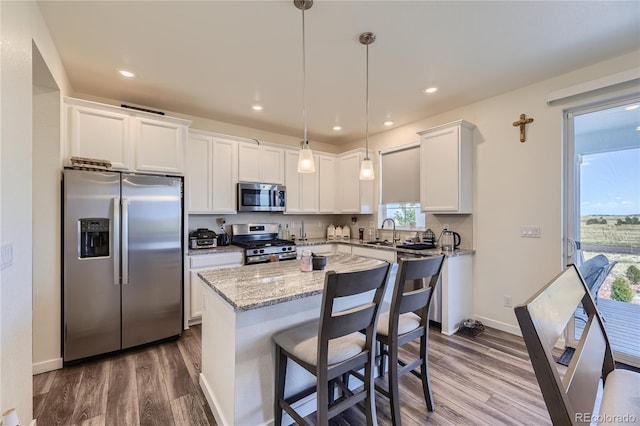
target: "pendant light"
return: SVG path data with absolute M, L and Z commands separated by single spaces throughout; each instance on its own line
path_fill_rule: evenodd
M 306 101 L 306 57 L 305 34 L 305 11 L 313 6 L 313 0 L 294 0 L 294 5 L 302 11 L 302 59 L 303 81 L 303 120 L 304 136 L 299 153 L 297 171 L 300 173 L 315 173 L 315 166 L 313 152 L 310 148 L 308 139 L 307 138 L 307 124 Z
M 373 164 L 369 156 L 369 145 L 368 141 L 369 133 L 369 45 L 375 41 L 376 37 L 374 33 L 366 32 L 360 35 L 359 39 L 360 43 L 366 46 L 366 148 L 365 157 L 361 164 L 359 179 L 362 180 L 374 180 L 374 173 Z

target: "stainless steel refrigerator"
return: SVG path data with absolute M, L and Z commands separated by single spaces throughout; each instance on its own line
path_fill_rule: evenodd
M 161 176 L 76 170 L 64 170 L 63 186 L 63 360 L 67 362 L 136 346 L 181 334 L 182 329 L 182 239 L 183 225 L 182 178 Z

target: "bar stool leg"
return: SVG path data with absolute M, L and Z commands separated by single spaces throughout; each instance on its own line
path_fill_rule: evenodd
M 365 408 L 367 425 L 372 426 L 378 426 L 377 415 L 375 405 L 375 397 L 374 374 L 374 368 L 375 356 L 371 356 L 371 362 L 368 363 L 365 368 L 365 382 L 364 384 L 368 389 L 366 398 L 364 402 L 365 404 Z
M 428 363 L 428 335 L 424 335 L 421 337 L 420 348 L 420 354 L 422 361 L 420 372 L 421 379 L 422 383 L 425 400 L 428 411 L 434 411 L 435 407 L 431 388 L 430 383 L 430 377 Z
M 401 426 L 401 419 L 399 401 L 399 389 L 398 382 L 399 378 L 398 371 L 398 347 L 397 342 L 391 341 L 387 347 L 388 355 L 388 377 L 390 406 L 392 417 L 392 424 L 395 426 Z
M 274 426 L 282 426 L 283 410 L 280 406 L 280 402 L 284 397 L 285 380 L 286 376 L 287 362 L 287 357 L 282 352 L 280 346 L 276 345 L 276 352 L 275 356 L 276 358 L 275 383 L 274 404 Z

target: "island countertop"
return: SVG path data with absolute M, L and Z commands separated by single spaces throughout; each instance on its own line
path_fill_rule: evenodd
M 260 264 L 214 270 L 209 270 L 198 273 L 203 282 L 224 299 L 237 311 L 247 311 L 263 307 L 323 293 L 324 279 L 327 271 L 333 270 L 340 273 L 372 268 L 385 262 L 379 260 L 346 254 L 327 255 L 327 265 L 323 271 L 301 272 L 299 262 L 295 260 Z

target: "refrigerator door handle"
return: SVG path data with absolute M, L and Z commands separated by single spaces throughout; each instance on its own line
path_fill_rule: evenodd
M 122 198 L 122 284 L 125 285 L 129 284 L 129 273 L 128 242 L 128 236 L 129 232 L 128 225 L 128 198 Z
M 120 285 L 120 232 L 119 234 L 120 226 L 120 197 L 113 197 L 113 225 L 111 230 L 112 238 L 112 248 L 114 271 L 114 277 L 113 281 L 116 286 Z

